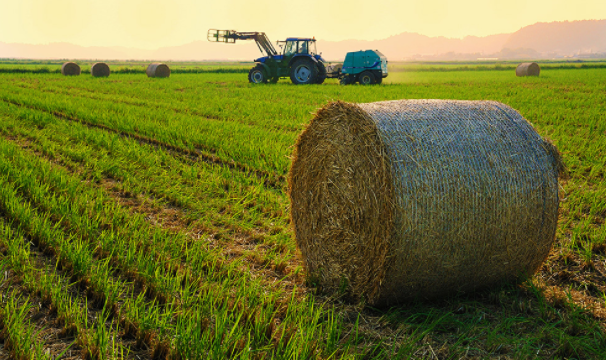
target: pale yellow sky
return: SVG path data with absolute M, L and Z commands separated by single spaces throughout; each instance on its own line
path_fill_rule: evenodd
M 34 43 L 65 42 L 88 46 L 122 46 L 152 49 L 164 46 L 179 45 L 206 38 L 206 31 L 211 28 L 266 32 L 273 42 L 291 36 L 312 36 L 324 40 L 360 39 L 369 40 L 381 39 L 404 32 L 414 32 L 430 36 L 463 37 L 469 35 L 483 36 L 492 34 L 513 32 L 524 26 L 539 22 L 594 19 L 606 19 L 606 0 L 582 0 L 577 2 L 566 0 L 386 0 L 379 1 L 355 0 L 171 0 L 0 0 L 0 42 Z

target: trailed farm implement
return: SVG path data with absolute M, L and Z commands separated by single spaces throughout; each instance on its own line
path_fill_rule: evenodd
M 280 78 L 289 77 L 293 84 L 322 84 L 326 78 L 339 78 L 342 84 L 351 84 L 357 82 L 364 85 L 381 83 L 382 79 L 387 76 L 387 58 L 377 50 L 372 50 L 349 52 L 346 56 L 344 63 L 333 66 L 327 63 L 317 51 L 315 38 L 301 38 L 291 37 L 277 43 L 281 49 L 281 54 L 276 50 L 264 32 L 239 32 L 232 30 L 223 30 L 209 29 L 207 39 L 212 42 L 234 43 L 238 40 L 254 40 L 264 56 L 254 60 L 255 66 L 249 71 L 248 78 L 250 83 L 276 83 Z

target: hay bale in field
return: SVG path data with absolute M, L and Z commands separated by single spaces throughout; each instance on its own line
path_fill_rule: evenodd
M 365 104 L 331 103 L 320 109 L 297 140 L 289 177 L 289 194 L 291 201 L 291 217 L 297 244 L 302 254 L 308 275 L 325 290 L 337 292 L 343 289 L 355 297 L 363 297 L 371 304 L 379 306 L 473 290 L 534 273 L 546 258 L 554 240 L 558 210 L 558 169 L 561 164 L 555 147 L 543 140 L 521 115 L 506 105 L 492 101 L 400 100 Z
M 80 66 L 73 62 L 64 62 L 61 68 L 61 74 L 67 76 L 77 76 L 81 74 L 81 70 Z
M 148 77 L 158 77 L 163 78 L 170 77 L 171 72 L 169 67 L 165 64 L 161 63 L 151 63 L 147 68 L 146 72 Z
M 520 77 L 523 76 L 539 76 L 540 72 L 540 68 L 538 64 L 533 62 L 529 63 L 523 63 L 519 64 L 516 68 L 516 76 Z
M 110 74 L 110 69 L 109 67 L 106 63 L 100 62 L 92 65 L 91 70 L 91 75 L 95 77 L 108 77 Z

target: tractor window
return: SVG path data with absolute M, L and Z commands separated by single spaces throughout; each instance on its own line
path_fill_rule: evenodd
M 299 44 L 299 49 L 298 53 L 302 54 L 306 54 L 308 53 L 307 42 L 308 41 L 300 41 Z
M 316 46 L 316 42 L 314 41 L 310 41 L 308 44 L 309 49 L 308 50 L 310 55 L 316 55 L 317 53 Z
M 288 56 L 293 54 L 296 53 L 297 42 L 295 41 L 288 41 L 287 40 L 286 45 L 284 52 L 284 56 Z

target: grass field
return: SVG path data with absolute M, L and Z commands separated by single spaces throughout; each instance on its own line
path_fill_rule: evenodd
M 317 86 L 295 86 L 285 79 L 274 85 L 251 86 L 243 73 L 174 74 L 169 79 L 151 79 L 141 74 L 113 73 L 109 78 L 65 77 L 55 73 L 0 73 L 0 248 L 2 300 L 0 304 L 0 358 L 50 359 L 62 354 L 62 358 L 115 359 L 163 358 L 180 359 L 462 359 L 606 359 L 606 68 L 544 67 L 539 78 L 516 78 L 513 70 L 448 68 L 460 65 L 423 64 L 392 72 L 382 86 L 340 86 L 334 79 Z M 332 100 L 363 102 L 408 98 L 498 100 L 516 109 L 560 149 L 569 172 L 561 182 L 561 209 L 555 245 L 542 270 L 523 283 L 428 303 L 413 303 L 390 309 L 376 309 L 319 293 L 306 279 L 290 230 L 286 183 L 293 143 L 315 110 Z M 42 64 L 5 64 L 0 67 L 34 67 Z M 225 64 L 207 64 L 203 66 L 230 67 Z

